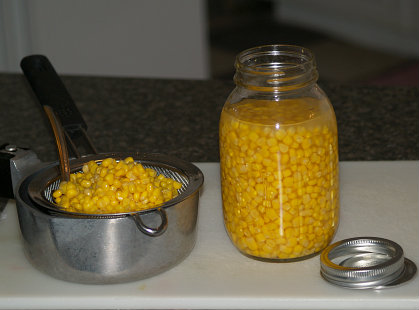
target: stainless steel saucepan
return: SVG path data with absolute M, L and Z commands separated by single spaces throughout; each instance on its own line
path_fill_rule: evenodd
M 107 214 L 84 214 L 68 212 L 58 207 L 51 196 L 52 191 L 58 187 L 61 179 L 60 162 L 46 164 L 40 163 L 33 151 L 16 148 L 5 150 L 10 156 L 11 177 L 13 181 L 20 228 L 22 234 L 25 253 L 30 262 L 38 269 L 54 277 L 67 281 L 94 284 L 117 283 L 144 279 L 168 270 L 188 256 L 195 244 L 198 209 L 199 191 L 203 183 L 203 174 L 195 165 L 176 158 L 160 154 L 130 153 L 122 152 L 97 154 L 86 134 L 87 127 L 66 89 L 46 57 L 38 55 L 25 57 L 21 62 L 22 69 L 39 101 L 43 105 L 51 107 L 64 128 L 72 154 L 79 158 L 70 158 L 70 169 L 72 173 L 80 171 L 84 163 L 93 160 L 99 164 L 106 158 L 111 157 L 120 160 L 130 156 L 136 161 L 182 183 L 182 187 L 177 197 L 153 209 L 136 212 Z M 80 157 L 79 148 L 86 150 L 89 155 Z

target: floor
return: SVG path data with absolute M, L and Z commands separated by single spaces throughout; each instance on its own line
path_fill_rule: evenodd
M 234 72 L 234 61 L 236 54 L 245 49 L 259 45 L 276 43 L 300 45 L 311 49 L 315 55 L 321 80 L 338 82 L 389 86 L 419 86 L 419 58 L 408 58 L 382 51 L 376 50 L 335 38 L 307 29 L 279 23 L 273 19 L 269 1 L 242 1 L 210 0 L 209 5 L 209 29 L 210 45 L 211 77 L 218 79 L 232 79 Z

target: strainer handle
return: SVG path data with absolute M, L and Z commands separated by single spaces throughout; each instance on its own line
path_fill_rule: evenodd
M 161 223 L 160 224 L 157 228 L 153 228 L 146 225 L 144 223 L 141 218 L 141 215 L 137 213 L 132 215 L 132 217 L 139 230 L 143 233 L 147 235 L 152 237 L 156 237 L 161 235 L 166 231 L 168 224 L 167 214 L 165 210 L 163 208 L 159 208 L 154 211 L 154 212 L 158 213 L 161 219 Z

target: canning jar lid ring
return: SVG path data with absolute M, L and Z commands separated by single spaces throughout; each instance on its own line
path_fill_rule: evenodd
M 417 269 L 416 265 L 410 260 L 404 257 L 403 251 L 400 245 L 393 241 L 387 239 L 375 237 L 357 237 L 339 241 L 330 245 L 323 250 L 320 257 L 321 268 L 320 271 L 322 277 L 327 281 L 331 283 L 342 287 L 356 289 L 380 289 L 393 287 L 404 283 L 411 279 L 415 276 Z

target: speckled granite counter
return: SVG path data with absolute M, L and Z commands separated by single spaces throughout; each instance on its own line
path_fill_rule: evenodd
M 158 152 L 173 155 L 186 160 L 195 162 L 218 161 L 218 124 L 220 112 L 226 98 L 235 85 L 230 81 L 204 81 L 120 78 L 82 77 L 66 76 L 62 78 L 88 125 L 88 133 L 99 152 L 128 151 Z M 337 116 L 339 132 L 339 146 L 340 160 L 419 160 L 419 88 L 398 88 L 355 86 L 328 84 L 321 84 L 332 102 Z M 50 125 L 40 105 L 36 101 L 23 75 L 13 74 L 0 74 L 0 109 L 2 117 L 0 124 L 0 145 L 6 142 L 33 149 L 44 162 L 58 159 Z

